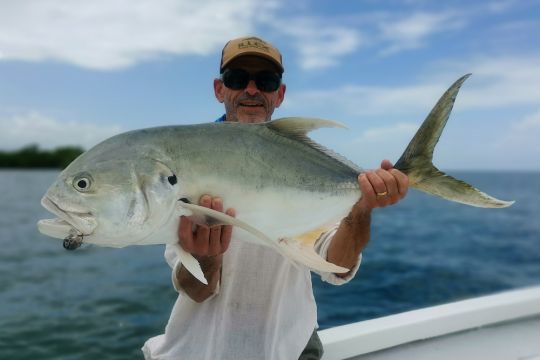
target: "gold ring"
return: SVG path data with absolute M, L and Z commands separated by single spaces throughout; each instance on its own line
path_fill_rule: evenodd
M 380 193 L 376 193 L 376 195 L 380 197 L 388 195 L 388 192 L 386 191 Z

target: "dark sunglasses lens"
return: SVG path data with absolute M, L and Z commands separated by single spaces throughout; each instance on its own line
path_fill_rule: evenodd
M 281 83 L 281 77 L 277 73 L 269 71 L 262 71 L 252 76 L 247 71 L 240 69 L 228 69 L 223 74 L 222 78 L 225 86 L 233 90 L 242 90 L 246 88 L 250 80 L 254 79 L 258 89 L 265 92 L 272 92 L 277 90 Z
M 281 79 L 278 74 L 273 72 L 268 71 L 264 71 L 257 74 L 256 73 L 255 80 L 258 89 L 265 92 L 271 92 L 276 91 L 279 87 L 281 83 Z
M 240 90 L 245 89 L 249 82 L 250 78 L 249 73 L 243 70 L 239 69 L 232 69 L 230 70 L 226 70 L 223 75 L 223 82 L 226 87 L 235 90 Z

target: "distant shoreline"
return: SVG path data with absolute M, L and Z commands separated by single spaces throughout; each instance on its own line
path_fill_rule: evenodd
M 39 149 L 38 145 L 28 145 L 18 150 L 10 151 L 0 150 L 0 169 L 10 169 L 14 170 L 33 169 L 62 169 L 66 167 L 77 157 L 85 151 L 82 148 L 73 146 L 60 147 L 50 150 Z

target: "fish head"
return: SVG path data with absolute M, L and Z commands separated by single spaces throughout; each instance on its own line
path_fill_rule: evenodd
M 103 246 L 120 247 L 140 243 L 157 229 L 163 226 L 175 215 L 175 205 L 180 193 L 180 189 L 176 175 L 165 163 L 149 158 L 140 158 L 136 161 L 119 159 L 98 161 L 75 161 L 62 172 L 43 197 L 41 202 L 44 207 L 57 217 L 53 219 L 47 219 L 38 221 L 38 228 L 43 234 L 57 238 L 65 239 L 76 236 L 84 242 Z

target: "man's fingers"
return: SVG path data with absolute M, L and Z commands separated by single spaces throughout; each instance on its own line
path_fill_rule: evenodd
M 389 198 L 396 196 L 396 195 L 399 196 L 399 192 L 396 179 L 389 171 L 382 169 L 377 169 L 376 172 L 379 177 L 383 180 L 386 191 L 387 192 L 386 197 Z
M 366 173 L 362 173 L 359 177 L 359 183 L 362 193 L 362 197 L 363 201 L 371 206 L 369 207 L 373 207 L 373 205 L 376 201 L 376 194 L 375 196 L 376 191 L 369 180 L 367 175 Z
M 408 188 L 408 177 L 402 172 L 398 170 L 393 168 L 393 164 L 388 160 L 383 160 L 381 163 L 381 169 L 389 171 L 394 177 L 396 179 L 397 183 L 398 192 L 401 197 L 401 198 L 405 196 L 407 192 Z
M 373 172 L 371 171 L 366 173 L 366 175 L 374 190 L 376 194 L 380 194 L 386 192 L 387 190 L 386 186 L 383 179 L 381 178 L 377 172 Z
M 197 225 L 195 233 L 194 246 L 194 253 L 197 255 L 203 256 L 208 253 L 209 243 L 209 238 L 210 230 L 208 226 L 204 225 Z
M 388 160 L 387 161 L 386 159 L 381 162 L 381 168 L 385 170 L 389 170 L 393 168 L 393 164 Z
M 391 185 L 387 184 L 388 180 L 388 174 L 385 174 L 385 170 L 379 169 L 371 173 L 372 175 L 368 177 L 374 188 L 376 192 L 375 197 L 376 195 L 376 207 L 383 207 L 391 204 L 391 191 L 397 192 L 397 189 L 393 189 Z
M 208 256 L 214 256 L 220 254 L 221 248 L 221 236 L 222 226 L 214 226 L 210 228 L 209 241 Z M 221 198 L 217 197 L 212 199 L 211 208 L 214 210 L 222 212 L 223 210 L 223 206 Z
M 208 239 L 210 230 L 207 226 L 203 225 L 197 225 L 194 234 L 194 239 L 193 244 L 194 242 L 193 252 L 195 255 L 204 256 L 208 251 Z M 199 205 L 205 207 L 209 208 L 211 205 L 211 197 L 208 195 L 202 195 L 199 200 Z
M 232 225 L 226 225 L 222 227 L 221 234 L 221 252 L 224 253 L 228 248 L 229 247 L 232 235 L 233 227 Z M 235 217 L 236 213 L 234 209 L 227 209 L 226 214 L 230 216 Z
M 178 235 L 180 246 L 186 251 L 191 253 L 194 249 L 194 242 L 192 228 L 192 220 L 185 216 L 180 216 L 180 223 L 178 231 Z
M 408 189 L 408 179 L 407 175 L 394 168 L 391 162 L 387 160 L 383 160 L 379 169 L 365 172 L 359 175 L 358 180 L 360 188 L 362 193 L 362 197 L 359 203 L 363 207 L 371 209 L 381 207 L 385 207 L 396 203 L 404 197 Z
M 211 207 L 212 199 L 213 198 L 209 195 L 204 194 L 206 195 L 202 195 L 199 200 L 199 205 L 202 206 L 209 208 Z
M 398 187 L 399 194 L 403 197 L 405 196 L 408 190 L 409 180 L 407 175 L 400 171 L 396 169 L 391 169 L 390 172 L 396 179 Z
M 182 217 L 179 232 L 179 236 L 181 244 L 186 243 L 187 245 L 182 247 L 188 251 L 196 255 L 203 256 L 215 256 L 224 253 L 229 246 L 232 233 L 232 226 L 216 226 L 210 227 L 206 225 L 198 225 L 193 233 L 192 228 L 192 221 L 186 217 Z M 217 197 L 212 198 L 211 196 L 205 194 L 200 197 L 199 201 L 199 205 L 221 212 L 223 211 L 223 202 L 221 198 Z M 225 213 L 231 216 L 235 216 L 235 211 L 229 208 Z

